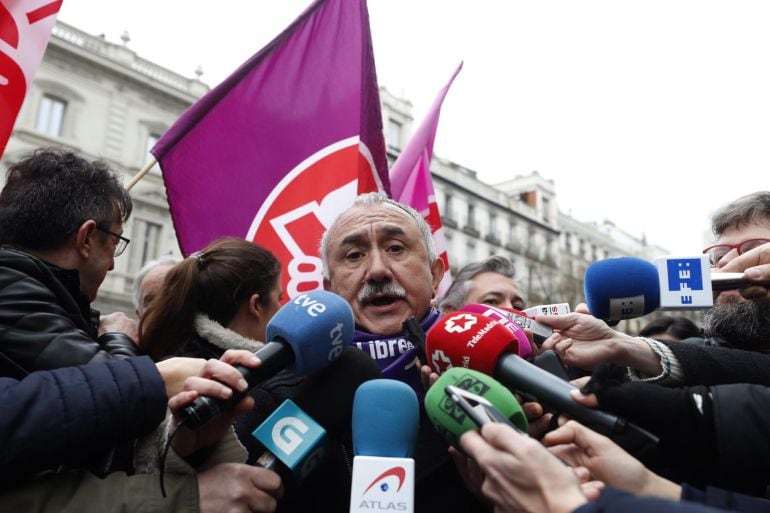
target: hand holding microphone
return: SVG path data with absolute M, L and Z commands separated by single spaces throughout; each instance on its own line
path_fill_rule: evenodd
M 168 406 L 176 424 L 183 417 L 185 409 L 198 398 L 204 396 L 224 401 L 229 400 L 233 395 L 246 390 L 247 384 L 242 375 L 235 366 L 242 366 L 248 368 L 257 368 L 261 362 L 252 352 L 243 350 L 227 350 L 220 360 L 211 359 L 204 363 L 198 376 L 188 377 L 183 384 L 182 391 L 169 399 Z M 215 445 L 229 429 L 235 417 L 253 407 L 254 402 L 251 397 L 245 396 L 236 404 L 204 429 L 194 432 L 188 429 L 180 429 L 173 438 L 172 446 L 179 457 L 186 458 L 202 448 Z
M 742 272 L 749 281 L 740 291 L 741 295 L 746 299 L 751 300 L 770 300 L 770 243 L 767 243 L 752 249 L 736 257 L 728 262 L 723 266 L 719 268 L 719 272 Z
M 185 408 L 180 416 L 180 423 L 195 430 L 212 418 L 238 403 L 248 391 L 284 369 L 302 375 L 317 371 L 337 359 L 351 342 L 354 328 L 353 312 L 347 302 L 335 294 L 324 291 L 314 291 L 296 297 L 278 310 L 267 326 L 266 333 L 269 342 L 254 354 L 263 362 L 256 368 L 237 366 L 247 384 L 246 390 L 239 390 L 227 399 L 200 396 L 192 405 Z

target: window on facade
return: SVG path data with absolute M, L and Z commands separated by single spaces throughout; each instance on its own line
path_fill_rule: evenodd
M 145 263 L 158 257 L 160 250 L 160 237 L 162 230 L 161 224 L 139 219 L 135 219 L 129 247 L 130 251 L 129 272 L 135 274 Z
M 394 148 L 401 148 L 402 124 L 392 119 L 388 119 L 387 132 L 386 139 L 387 145 Z
M 550 215 L 550 202 L 549 198 L 545 197 L 542 197 L 542 214 L 544 222 L 548 223 L 551 222 Z
M 466 245 L 466 263 L 473 262 L 476 260 L 476 247 L 475 243 L 471 242 L 467 242 Z
M 498 239 L 499 239 L 498 232 L 497 220 L 497 216 L 494 214 L 490 214 L 490 218 L 489 233 L 493 238 Z
M 144 162 L 145 164 L 156 158 L 151 154 L 150 151 L 158 141 L 160 137 L 160 135 L 156 133 L 148 133 L 145 149 L 145 153 Z M 160 167 L 156 164 L 150 169 L 155 172 L 159 172 Z
M 36 130 L 47 135 L 58 138 L 61 134 L 66 106 L 68 102 L 57 97 L 49 95 L 44 95 L 40 103 L 36 123 Z
M 446 192 L 445 199 L 444 212 L 444 216 L 449 219 L 454 219 L 454 213 L 453 198 L 452 194 Z
M 468 205 L 467 218 L 467 225 L 473 228 L 475 228 L 476 224 L 475 205 L 471 204 Z

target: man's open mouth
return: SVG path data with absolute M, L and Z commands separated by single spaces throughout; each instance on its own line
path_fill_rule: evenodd
M 369 299 L 368 303 L 374 306 L 387 306 L 392 304 L 396 302 L 400 298 L 396 296 L 388 295 L 382 295 L 384 296 L 379 296 Z

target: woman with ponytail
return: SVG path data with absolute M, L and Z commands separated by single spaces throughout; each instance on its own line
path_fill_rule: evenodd
M 150 302 L 140 326 L 140 344 L 143 351 L 157 361 L 172 356 L 183 356 L 208 359 L 219 358 L 228 349 L 242 349 L 256 351 L 264 345 L 266 326 L 279 307 L 282 293 L 280 263 L 269 251 L 246 240 L 235 238 L 221 238 L 177 264 L 168 272 L 161 290 Z M 235 420 L 235 432 L 249 453 L 247 463 L 253 463 L 265 450 L 251 435 L 252 431 L 287 398 L 302 381 L 302 377 L 283 371 L 249 392 L 255 401 L 255 407 Z
M 157 361 L 173 355 L 206 358 L 219 358 L 226 349 L 244 349 L 255 351 L 264 344 L 266 325 L 280 306 L 281 290 L 281 266 L 277 259 L 267 250 L 246 240 L 228 237 L 216 240 L 204 249 L 191 255 L 168 272 L 161 290 L 147 308 L 141 327 L 141 344 L 143 351 Z

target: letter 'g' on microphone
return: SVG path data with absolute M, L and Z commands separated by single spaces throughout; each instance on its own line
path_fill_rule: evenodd
M 652 312 L 660 306 L 660 290 L 658 272 L 653 264 L 643 259 L 632 257 L 620 257 L 601 260 L 593 263 L 587 268 L 584 278 L 584 288 L 587 304 L 592 315 L 606 321 L 617 321 L 640 317 Z
M 518 402 L 508 388 L 489 376 L 475 370 L 458 367 L 453 367 L 444 372 L 426 393 L 424 401 L 426 412 L 437 431 L 452 445 L 457 447 L 459 438 L 464 432 L 477 428 L 476 424 L 467 415 L 445 392 L 445 386 L 450 385 L 466 390 L 482 397 L 490 402 L 503 416 L 507 418 L 518 428 L 526 433 L 528 428 L 528 421 Z
M 414 512 L 414 461 L 411 457 L 419 428 L 419 404 L 414 389 L 399 381 L 384 379 L 375 379 L 362 384 L 356 392 L 353 405 L 353 436 L 354 458 L 351 494 L 350 513 L 369 512 L 375 510 Z
M 258 368 L 236 367 L 243 375 L 250 390 L 285 368 L 299 375 L 316 372 L 337 359 L 352 341 L 354 326 L 353 313 L 348 303 L 338 295 L 324 291 L 315 291 L 298 295 L 277 311 L 266 327 L 267 344 L 254 353 L 262 362 Z M 233 394 L 230 399 L 224 401 L 203 396 L 196 399 L 193 404 L 183 410 L 180 424 L 195 430 L 221 412 L 230 408 L 241 400 L 247 392 Z
M 296 482 L 301 482 L 309 473 L 323 456 L 327 437 L 326 432 L 316 421 L 302 410 L 291 400 L 287 399 L 253 432 L 253 436 L 264 445 L 267 450 L 257 461 L 260 466 L 276 471 L 280 470 L 281 465 L 291 471 Z

